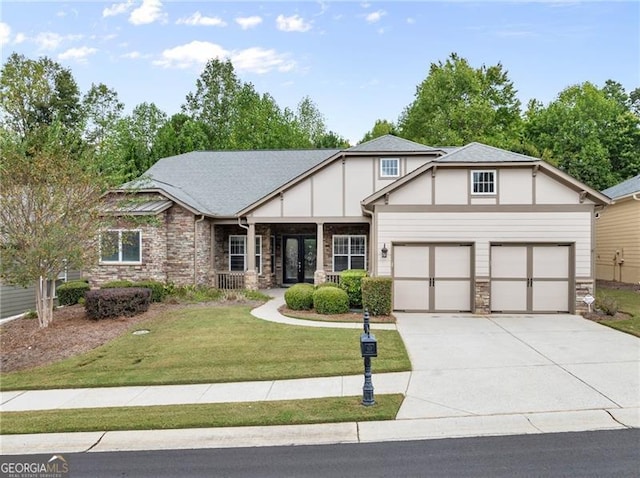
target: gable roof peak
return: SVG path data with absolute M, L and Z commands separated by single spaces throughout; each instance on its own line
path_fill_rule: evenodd
M 390 134 L 386 134 L 349 148 L 345 151 L 352 152 L 405 152 L 428 151 L 440 151 L 438 149 Z
M 630 178 L 615 185 L 602 191 L 602 193 L 613 199 L 620 199 L 624 197 L 631 196 L 640 193 L 640 173 L 634 177 Z
M 492 163 L 515 162 L 539 162 L 541 159 L 510 151 L 478 142 L 471 142 L 435 160 L 436 162 L 447 163 Z

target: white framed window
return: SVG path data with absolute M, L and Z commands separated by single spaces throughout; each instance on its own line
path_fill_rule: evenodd
M 474 195 L 496 195 L 496 170 L 476 170 L 471 172 L 471 187 L 472 185 L 471 193 Z
M 400 173 L 400 163 L 399 158 L 380 158 L 380 177 L 385 178 L 395 177 L 399 177 Z
M 366 235 L 333 235 L 333 271 L 338 272 L 349 269 L 366 269 Z
M 229 271 L 246 271 L 247 267 L 246 262 L 246 235 L 229 235 Z M 256 257 L 255 255 L 256 271 L 258 274 L 262 274 L 262 236 L 258 234 L 255 238 L 255 245 Z
M 275 235 L 271 235 L 270 240 L 271 249 L 270 252 L 270 257 L 271 263 L 270 267 L 271 269 L 271 273 L 275 273 L 275 255 L 276 243 L 276 239 Z
M 142 240 L 141 230 L 114 229 L 103 232 L 100 237 L 100 263 L 126 264 L 141 264 Z

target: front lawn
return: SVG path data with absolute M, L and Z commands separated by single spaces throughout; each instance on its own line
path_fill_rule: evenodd
M 267 322 L 251 316 L 249 306 L 215 307 L 195 305 L 168 312 L 146 322 L 136 324 L 134 329 L 146 329 L 150 333 L 134 336 L 131 331 L 90 352 L 45 366 L 0 375 L 0 390 L 68 388 L 229 382 L 360 374 L 363 368 L 359 345 L 360 330 L 302 327 Z M 375 331 L 378 342 L 378 357 L 373 362 L 374 373 L 410 370 L 410 362 L 399 334 L 395 331 Z
M 375 405 L 366 407 L 361 404 L 362 397 L 338 397 L 298 400 L 261 402 L 170 405 L 156 406 L 74 409 L 0 413 L 2 434 L 58 433 L 63 432 L 164 429 L 279 425 L 382 420 L 394 420 L 403 399 L 402 393 L 391 395 L 377 395 Z
M 627 333 L 640 337 L 640 292 L 631 288 L 615 288 L 598 286 L 597 291 L 598 300 L 604 297 L 612 298 L 617 302 L 619 311 L 629 315 L 629 318 L 624 320 L 606 319 L 600 320 L 599 322 L 608 326 Z

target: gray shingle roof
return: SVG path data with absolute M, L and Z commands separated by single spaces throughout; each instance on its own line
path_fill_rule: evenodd
M 540 159 L 501 149 L 476 142 L 472 142 L 465 146 L 457 148 L 447 154 L 436 159 L 435 161 L 445 163 L 484 163 L 519 162 L 538 162 Z
M 107 204 L 104 208 L 104 212 L 129 215 L 153 215 L 168 209 L 173 203 L 172 201 L 164 199 L 160 199 L 158 200 L 152 200 L 139 202 L 135 201 L 128 202 L 126 201 L 113 204 Z
M 340 150 L 323 149 L 318 150 L 202 151 L 192 152 L 161 159 L 146 172 L 143 179 L 124 185 L 122 188 L 161 189 L 178 200 L 200 213 L 213 216 L 230 216 L 337 153 Z
M 439 149 L 387 134 L 374 139 L 349 148 L 345 151 L 352 152 L 375 152 L 379 153 L 390 152 L 403 152 L 426 151 L 438 151 Z
M 602 193 L 608 196 L 613 199 L 615 199 L 630 195 L 636 193 L 640 193 L 640 174 L 609 188 L 602 191 Z

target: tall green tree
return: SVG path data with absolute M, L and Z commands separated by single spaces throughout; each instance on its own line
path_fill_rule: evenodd
M 153 142 L 151 154 L 155 161 L 161 158 L 167 157 L 194 151 L 201 151 L 209 149 L 208 127 L 202 122 L 194 119 L 183 113 L 177 113 L 172 116 L 157 132 Z
M 365 134 L 360 142 L 363 143 L 388 134 L 397 135 L 398 133 L 397 129 L 394 123 L 384 119 L 377 119 L 372 129 Z
M 619 83 L 608 81 L 602 89 L 588 82 L 566 88 L 551 102 L 546 106 L 534 101 L 530 104 L 526 114 L 525 137 L 542 152 L 542 156 L 574 177 L 597 189 L 604 189 L 621 181 L 640 173 L 640 119 L 633 109 L 633 100 Z
M 501 147 L 521 127 L 520 102 L 516 96 L 516 89 L 500 63 L 488 67 L 484 65 L 478 68 L 472 67 L 467 60 L 453 53 L 444 62 L 432 63 L 427 77 L 417 88 L 414 101 L 401 113 L 398 124 L 401 136 L 424 144 L 439 145 L 461 145 L 473 141 L 479 141 Z
M 98 149 L 112 131 L 117 122 L 122 116 L 124 108 L 124 104 L 119 100 L 117 91 L 108 87 L 104 83 L 93 84 L 84 96 L 82 101 L 85 123 L 85 134 L 87 141 Z
M 97 256 L 96 241 L 100 224 L 98 209 L 102 188 L 89 160 L 84 161 L 67 149 L 66 132 L 62 123 L 55 122 L 46 128 L 46 134 L 41 137 L 46 141 L 37 148 L 33 148 L 16 136 L 2 135 L 0 162 L 0 255 L 0 275 L 5 283 L 24 286 L 36 283 L 36 305 L 40 327 L 46 327 L 52 322 L 56 278 L 66 268 L 79 269 Z
M 25 140 L 30 134 L 37 134 L 38 129 L 57 122 L 67 129 L 78 129 L 82 115 L 79 90 L 77 84 L 70 71 L 47 57 L 32 60 L 13 52 L 6 61 L 0 73 L 0 120 L 3 126 Z

